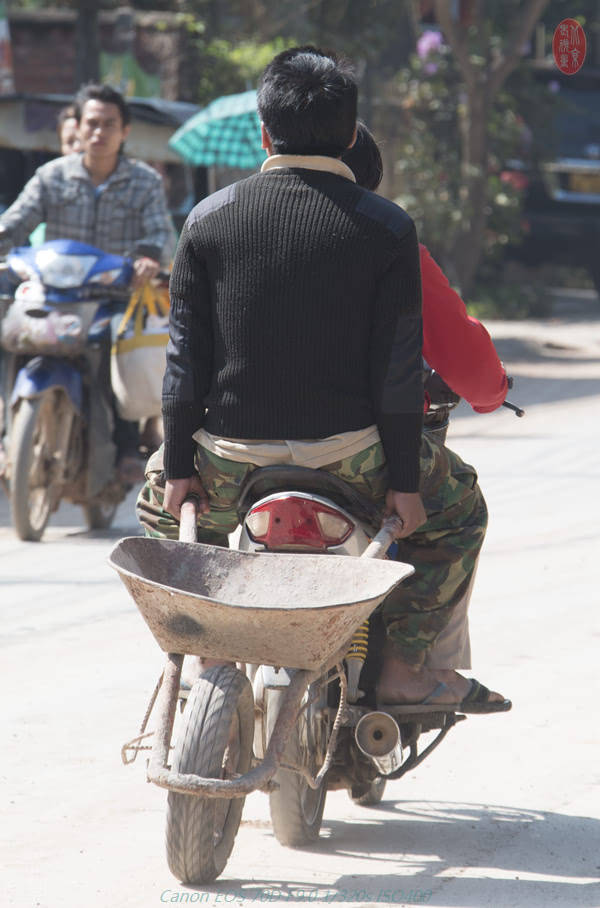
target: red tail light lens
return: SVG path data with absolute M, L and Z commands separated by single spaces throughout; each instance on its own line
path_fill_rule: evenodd
M 354 530 L 354 525 L 341 513 L 335 509 L 313 499 L 295 495 L 279 497 L 251 509 L 246 518 L 246 525 L 253 539 L 271 549 L 284 548 L 304 548 L 308 550 L 324 551 L 329 547 L 342 544 Z

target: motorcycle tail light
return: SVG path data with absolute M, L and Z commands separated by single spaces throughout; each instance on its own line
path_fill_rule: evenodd
M 270 521 L 270 510 L 266 509 L 258 509 L 249 513 L 246 519 L 246 524 L 254 539 L 261 540 L 266 537 L 269 529 Z
M 353 531 L 354 526 L 341 512 L 318 501 L 298 495 L 288 495 L 275 498 L 251 509 L 246 518 L 246 526 L 253 540 L 262 544 L 268 549 L 301 549 L 313 551 L 325 551 L 330 547 L 342 544 Z

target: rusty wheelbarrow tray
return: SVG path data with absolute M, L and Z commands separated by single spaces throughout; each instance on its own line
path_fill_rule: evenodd
M 118 572 L 163 652 L 198 655 L 211 658 L 321 671 L 377 605 L 411 569 L 402 563 L 334 555 L 247 553 L 201 544 L 136 537 L 122 539 L 112 551 L 109 562 Z
M 270 553 L 245 553 L 196 543 L 137 537 L 123 538 L 113 549 L 108 562 L 119 574 L 161 648 L 168 654 L 157 705 L 158 721 L 147 778 L 168 790 L 210 797 L 243 797 L 251 791 L 267 787 L 278 766 L 289 734 L 297 718 L 307 686 L 343 659 L 355 630 L 399 582 L 413 572 L 411 565 L 381 560 L 394 535 L 393 521 L 387 523 L 360 559 L 347 556 Z M 184 653 L 225 660 L 297 668 L 286 694 L 263 762 L 237 779 L 221 780 L 170 772 L 168 759 Z M 182 536 L 186 532 L 182 517 Z

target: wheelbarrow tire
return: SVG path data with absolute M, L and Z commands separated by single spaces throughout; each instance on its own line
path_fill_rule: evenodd
M 174 749 L 172 768 L 174 772 L 196 774 L 202 777 L 220 779 L 247 772 L 251 765 L 254 716 L 252 688 L 246 676 L 233 666 L 216 666 L 206 671 L 193 685 L 182 719 L 182 730 Z M 172 873 L 183 883 L 208 883 L 216 879 L 226 866 L 241 820 L 245 798 L 219 799 L 169 792 L 168 801 L 166 838 L 168 863 Z
M 301 775 L 291 770 L 279 769 L 274 778 L 279 787 L 269 794 L 270 815 L 274 834 L 280 844 L 290 847 L 305 847 L 318 839 L 323 816 L 327 789 L 325 782 L 317 789 L 312 789 Z M 314 776 L 318 768 L 314 754 L 307 752 L 307 747 L 303 741 L 302 722 L 307 720 L 303 710 L 288 740 L 282 761 L 305 767 Z M 268 716 L 267 721 L 271 731 L 273 726 L 281 696 L 278 692 L 269 691 L 267 703 Z

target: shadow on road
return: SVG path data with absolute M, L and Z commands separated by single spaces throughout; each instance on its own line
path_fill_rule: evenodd
M 101 530 L 88 530 L 84 529 L 78 530 L 74 530 L 65 534 L 65 538 L 72 539 L 94 539 L 117 540 L 127 536 L 139 536 L 143 535 L 143 529 L 134 527 L 130 525 L 124 526 L 112 526 L 109 528 Z
M 511 337 L 495 338 L 494 344 L 499 355 L 503 360 L 519 362 L 544 362 L 567 365 L 572 364 L 597 364 L 600 357 L 600 348 L 597 356 L 588 349 L 583 350 L 567 340 L 563 343 L 559 341 L 544 341 L 534 337 Z
M 323 834 L 317 843 L 303 852 L 348 857 L 356 873 L 340 876 L 328 888 L 304 880 L 278 882 L 275 874 L 269 879 L 231 880 L 197 888 L 203 892 L 234 892 L 246 901 L 262 901 L 279 894 L 281 902 L 358 903 L 381 903 L 438 904 L 478 908 L 482 905 L 600 905 L 600 864 L 593 843 L 600 840 L 600 819 L 510 807 L 469 804 L 383 801 L 378 807 L 364 809 L 364 822 L 324 821 Z M 381 873 L 360 873 L 361 860 L 380 861 Z M 451 902 L 443 881 L 453 879 Z

